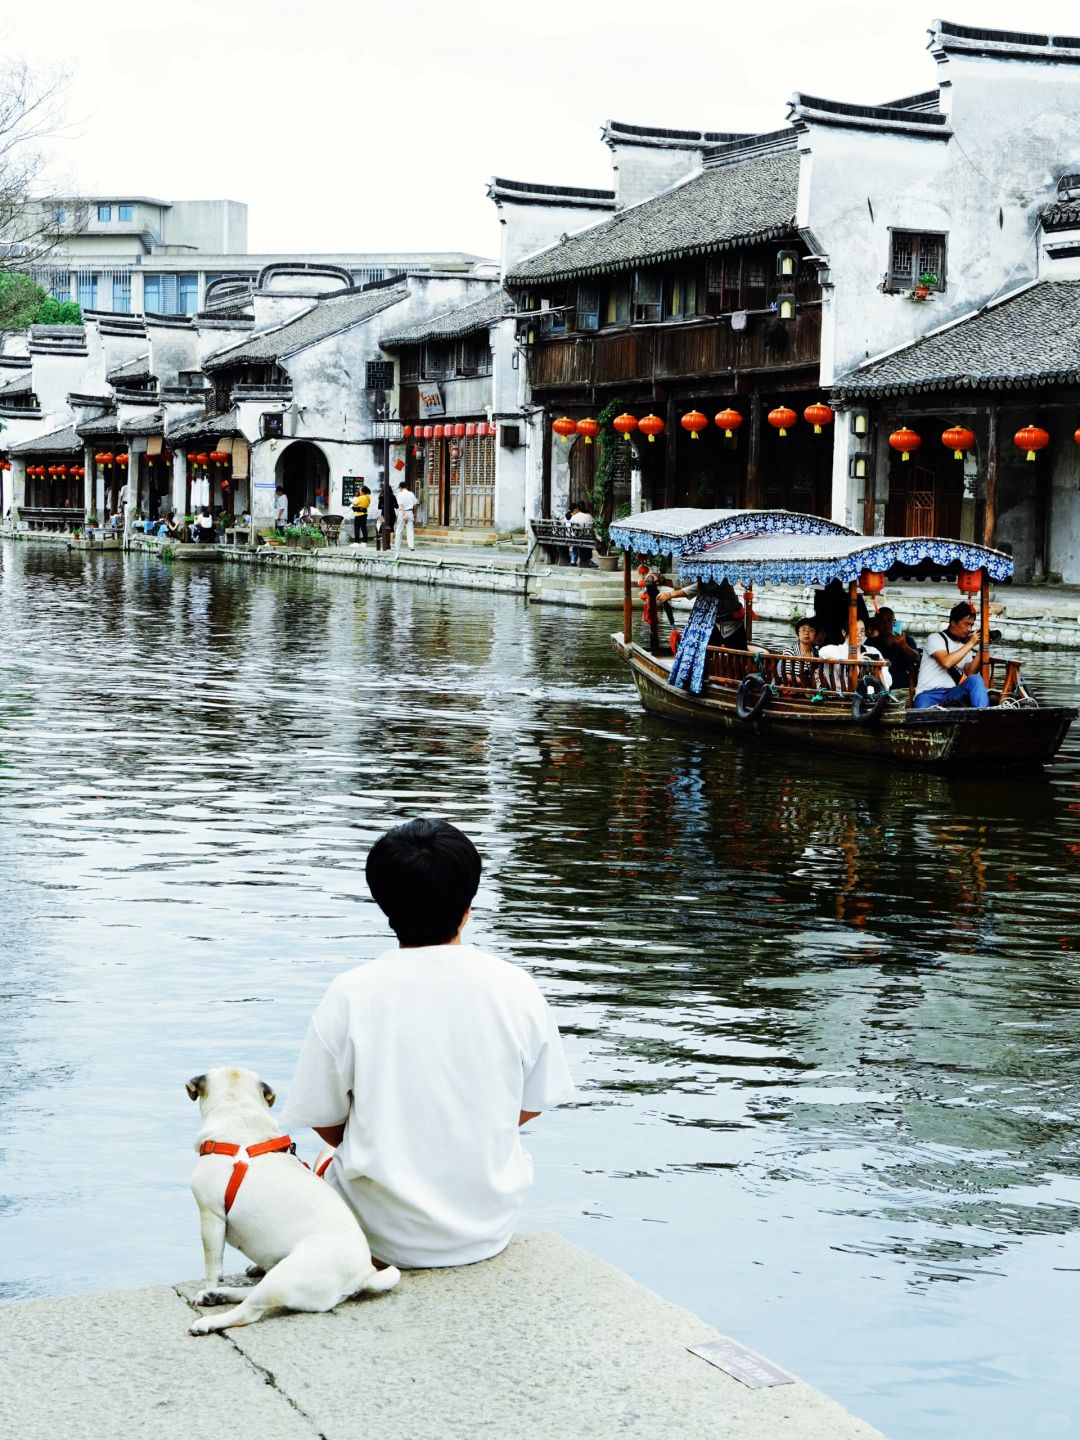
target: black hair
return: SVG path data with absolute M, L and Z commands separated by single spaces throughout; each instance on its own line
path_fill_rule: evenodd
M 950 610 L 950 624 L 954 624 L 964 619 L 973 618 L 975 613 L 974 608 L 968 601 L 961 601 Z
M 477 892 L 482 870 L 481 857 L 469 838 L 445 820 L 419 818 L 391 829 L 374 844 L 366 861 L 366 877 L 370 893 L 386 916 L 402 947 L 413 947 L 446 944 L 454 938 Z

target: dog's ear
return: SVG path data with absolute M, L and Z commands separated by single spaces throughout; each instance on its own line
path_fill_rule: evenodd
M 260 1085 L 262 1093 L 266 1101 L 268 1108 L 273 1107 L 276 1097 L 276 1092 L 264 1081 L 260 1081 Z
M 186 1089 L 190 1099 L 194 1101 L 200 1098 L 205 1094 L 206 1082 L 207 1078 L 205 1074 L 201 1074 L 190 1079 L 186 1082 Z

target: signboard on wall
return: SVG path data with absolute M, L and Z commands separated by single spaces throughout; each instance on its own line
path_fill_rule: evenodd
M 342 503 L 349 504 L 359 493 L 364 481 L 363 476 L 344 476 L 342 480 Z
M 438 385 L 431 382 L 421 382 L 418 386 L 419 401 L 424 415 L 441 415 L 445 413 L 442 394 Z

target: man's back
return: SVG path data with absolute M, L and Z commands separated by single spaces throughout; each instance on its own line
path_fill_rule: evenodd
M 332 1126 L 348 1116 L 345 1134 L 327 1176 L 355 1211 L 376 1256 L 387 1262 L 416 1266 L 470 1263 L 498 1253 L 507 1243 L 532 1174 L 531 1160 L 519 1141 L 519 1111 L 543 1111 L 573 1094 L 557 1031 L 541 993 L 526 972 L 470 945 L 449 944 L 394 950 L 334 981 L 317 1011 L 307 1036 L 286 1110 L 290 1125 Z

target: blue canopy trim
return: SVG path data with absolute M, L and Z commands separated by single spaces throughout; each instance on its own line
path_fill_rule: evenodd
M 681 641 L 669 674 L 669 684 L 687 689 L 696 694 L 703 690 L 707 648 L 715 625 L 720 603 L 720 594 L 716 591 L 702 591 L 697 596 L 683 631 Z
M 819 517 L 781 510 L 697 510 L 686 508 L 646 512 L 610 525 L 610 537 L 619 548 L 648 554 L 670 554 L 676 557 L 694 553 L 710 545 L 734 538 L 770 534 L 802 536 L 853 536 L 858 533 L 836 522 Z
M 1001 552 L 971 543 L 933 537 L 890 539 L 860 537 L 847 545 L 838 540 L 809 547 L 782 547 L 772 540 L 737 539 L 708 552 L 685 556 L 679 564 L 680 579 L 718 583 L 725 580 L 736 586 L 773 584 L 823 586 L 836 579 L 846 584 L 857 580 L 863 570 L 885 573 L 892 580 L 953 578 L 962 569 L 972 571 L 985 568 L 991 581 L 1010 580 L 1014 568 L 1012 558 Z M 782 554 L 784 548 L 795 553 Z

